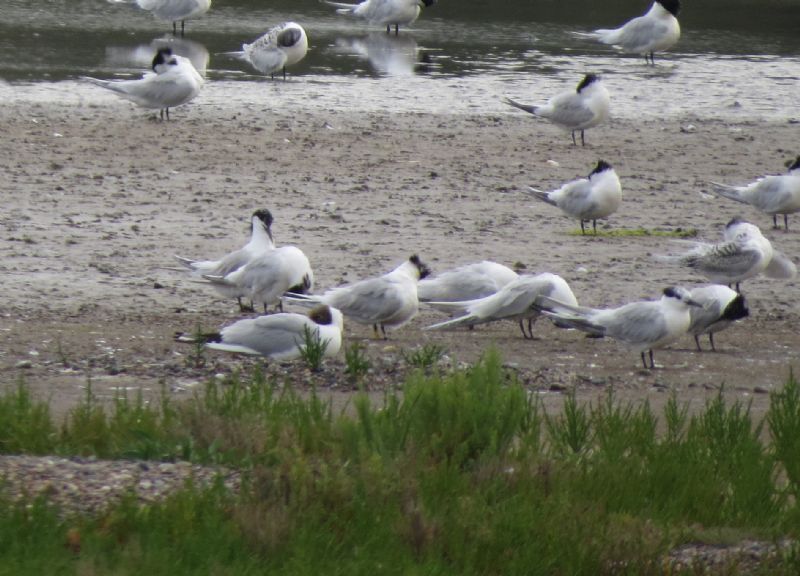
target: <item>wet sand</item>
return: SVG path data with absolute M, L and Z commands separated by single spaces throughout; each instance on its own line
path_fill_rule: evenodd
M 623 205 L 600 229 L 697 230 L 699 240 L 717 241 L 727 220 L 738 215 L 758 225 L 776 247 L 797 261 L 800 250 L 800 218 L 790 216 L 790 231 L 773 230 L 771 217 L 711 194 L 709 180 L 743 184 L 761 174 L 784 172 L 784 162 L 797 154 L 798 124 L 788 121 L 711 120 L 683 115 L 662 120 L 622 118 L 587 132 L 587 145 L 575 147 L 566 132 L 511 110 L 472 113 L 459 106 L 398 113 L 386 107 L 366 104 L 363 111 L 332 98 L 325 85 L 295 79 L 285 84 L 264 82 L 258 98 L 227 97 L 221 87 L 211 87 L 194 103 L 174 110 L 169 124 L 112 96 L 60 95 L 57 87 L 20 87 L 0 112 L 1 265 L 4 289 L 0 327 L 0 380 L 7 389 L 22 379 L 61 413 L 83 397 L 88 380 L 99 395 L 115 394 L 118 388 L 159 390 L 162 385 L 180 395 L 205 378 L 255 363 L 209 351 L 205 367 L 189 367 L 187 346 L 173 342 L 173 332 L 218 327 L 241 317 L 237 307 L 177 269 L 173 254 L 214 258 L 245 243 L 251 211 L 269 207 L 275 218 L 273 230 L 277 244 L 295 244 L 306 252 L 315 270 L 317 290 L 385 272 L 415 252 L 437 272 L 482 258 L 524 267 L 526 272 L 555 272 L 567 279 L 581 304 L 602 307 L 658 296 L 666 285 L 696 286 L 705 280 L 686 269 L 654 261 L 652 255 L 682 248 L 663 236 L 580 237 L 577 223 L 522 194 L 527 184 L 547 189 L 589 172 L 599 158 L 614 164 L 623 184 Z M 497 323 L 469 332 L 421 332 L 421 328 L 443 318 L 428 308 L 386 341 L 372 339 L 370 328 L 346 323 L 346 340 L 365 342 L 375 370 L 373 390 L 401 377 L 402 352 L 426 342 L 445 346 L 451 364 L 468 363 L 494 345 L 527 385 L 557 405 L 563 391 L 576 386 L 580 396 L 594 399 L 613 387 L 622 397 L 659 403 L 673 390 L 683 399 L 698 405 L 724 385 L 726 395 L 752 402 L 760 412 L 800 357 L 798 282 L 757 278 L 743 284 L 752 317 L 716 335 L 718 353 L 696 353 L 691 336 L 656 354 L 657 370 L 642 370 L 638 355 L 611 341 L 588 339 L 542 320 L 534 328 L 537 340 L 525 341 L 513 323 Z M 347 398 L 347 387 L 329 376 L 327 384 Z M 329 374 L 340 374 L 344 359 L 329 362 Z

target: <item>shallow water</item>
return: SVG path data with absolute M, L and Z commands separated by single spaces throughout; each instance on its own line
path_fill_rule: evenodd
M 527 101 L 542 101 L 555 91 L 573 87 L 587 71 L 600 72 L 613 98 L 613 116 L 626 118 L 680 116 L 790 120 L 798 118 L 798 81 L 800 77 L 800 36 L 795 31 L 800 18 L 800 1 L 704 3 L 704 7 L 685 7 L 681 17 L 683 36 L 673 51 L 657 59 L 657 66 L 646 66 L 640 57 L 621 55 L 611 48 L 573 37 L 571 32 L 615 25 L 647 9 L 647 2 L 618 0 L 602 3 L 580 0 L 568 3 L 505 0 L 500 11 L 497 3 L 444 0 L 426 10 L 412 28 L 396 36 L 335 14 L 332 9 L 314 0 L 277 0 L 268 7 L 257 1 L 216 2 L 204 17 L 188 22 L 185 37 L 172 37 L 171 26 L 132 6 L 110 4 L 104 0 L 3 0 L 0 28 L 0 77 L 11 84 L 0 85 L 2 98 L 93 97 L 98 89 L 73 81 L 84 74 L 107 78 L 140 75 L 148 66 L 156 47 L 167 42 L 189 57 L 210 81 L 201 96 L 236 105 L 236 101 L 264 91 L 266 79 L 241 62 L 221 54 L 257 37 L 272 24 L 292 19 L 304 24 L 312 47 L 306 59 L 289 71 L 292 83 L 305 83 L 317 106 L 347 107 L 356 102 L 364 109 L 424 110 L 446 112 L 510 112 L 499 100 L 507 95 Z M 304 91 L 295 86 L 284 88 L 302 98 Z M 60 82 L 55 90 L 47 83 Z

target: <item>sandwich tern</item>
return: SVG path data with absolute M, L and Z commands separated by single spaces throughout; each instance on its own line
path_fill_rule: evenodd
M 571 305 L 543 296 L 544 314 L 559 321 L 561 324 L 581 330 L 594 337 L 608 337 L 619 341 L 640 353 L 644 367 L 648 368 L 644 352 L 649 352 L 650 368 L 655 368 L 652 350 L 664 347 L 674 342 L 687 333 L 690 323 L 690 306 L 700 306 L 691 297 L 689 291 L 680 287 L 669 287 L 664 289 L 662 297 L 656 301 L 642 301 L 629 303 L 617 308 L 605 309 L 596 309 Z
M 509 98 L 504 99 L 505 103 L 539 117 L 544 118 L 564 129 L 571 132 L 573 144 L 576 144 L 575 132 L 580 131 L 582 144 L 585 145 L 584 130 L 600 124 L 608 119 L 610 107 L 610 98 L 608 92 L 599 77 L 594 74 L 587 74 L 578 85 L 575 91 L 562 92 L 551 98 L 545 105 L 532 105 L 522 104 Z
M 194 260 L 176 255 L 177 259 L 197 276 L 209 275 L 220 277 L 224 277 L 247 264 L 250 260 L 275 248 L 271 230 L 273 218 L 269 210 L 261 209 L 254 212 L 251 217 L 251 233 L 250 240 L 241 248 L 232 252 L 217 260 Z M 245 310 L 242 301 L 242 297 L 247 296 L 247 292 L 243 287 L 221 283 L 214 283 L 213 286 L 225 297 L 237 299 L 241 311 Z
M 281 297 L 287 292 L 303 294 L 313 289 L 313 274 L 308 257 L 296 246 L 281 246 L 265 252 L 251 259 L 243 266 L 226 275 L 203 274 L 203 278 L 212 283 L 215 287 L 222 286 L 244 293 L 254 303 L 261 303 L 266 314 L 269 305 L 275 305 L 278 309 L 282 309 Z
M 418 297 L 421 302 L 432 301 L 459 302 L 481 298 L 493 294 L 510 282 L 518 278 L 518 273 L 501 264 L 489 261 L 481 261 L 446 271 L 434 277 L 420 280 L 417 287 Z
M 736 284 L 736 291 L 740 292 L 740 282 L 763 273 L 770 278 L 792 279 L 797 273 L 796 265 L 784 254 L 774 249 L 769 240 L 763 236 L 759 228 L 753 224 L 734 218 L 726 225 L 723 242 L 715 244 L 688 241 L 694 247 L 686 253 L 676 256 L 657 256 L 660 260 L 677 262 L 695 270 L 707 277 L 713 283 L 729 285 Z
M 305 344 L 307 334 L 325 344 L 324 356 L 334 356 L 340 351 L 342 339 L 343 316 L 338 310 L 322 305 L 310 310 L 308 316 L 296 313 L 280 313 L 253 318 L 243 319 L 223 328 L 219 332 L 194 335 L 182 333 L 176 334 L 175 340 L 182 342 L 203 342 L 207 348 L 229 352 L 253 355 L 260 355 L 272 360 L 287 360 L 299 357 Z
M 690 297 L 701 306 L 690 308 L 690 325 L 687 331 L 693 335 L 698 351 L 702 350 L 698 337 L 703 334 L 708 334 L 712 351 L 716 350 L 714 344 L 714 333 L 726 329 L 735 321 L 747 317 L 749 313 L 744 296 L 726 286 L 716 284 L 695 288 L 690 291 Z
M 626 52 L 644 55 L 646 62 L 650 61 L 654 64 L 654 53 L 667 50 L 677 43 L 680 37 L 680 27 L 677 17 L 681 7 L 680 0 L 656 0 L 646 14 L 632 19 L 616 29 L 600 29 L 587 33 L 576 32 L 575 35 L 591 38 L 605 44 L 615 46 Z
M 379 327 L 385 339 L 388 329 L 397 329 L 413 318 L 417 314 L 419 306 L 417 287 L 418 281 L 428 276 L 430 271 L 426 264 L 415 254 L 390 272 L 382 276 L 364 280 L 348 285 L 331 289 L 320 295 L 287 294 L 286 300 L 301 303 L 322 303 L 338 309 L 347 317 L 358 323 L 372 326 L 377 336 Z
M 596 235 L 596 219 L 605 218 L 617 210 L 622 200 L 621 185 L 618 176 L 612 167 L 601 159 L 588 177 L 574 180 L 553 191 L 547 192 L 529 186 L 529 192 L 535 197 L 547 203 L 558 207 L 566 214 L 580 220 L 582 234 L 585 234 L 584 222 L 591 220 Z
M 773 226 L 778 229 L 777 214 L 783 214 L 785 230 L 788 230 L 788 215 L 800 211 L 800 155 L 790 164 L 788 174 L 765 176 L 747 185 L 741 186 L 732 186 L 715 182 L 711 183 L 718 188 L 717 193 L 724 197 L 743 203 L 752 205 L 763 212 L 773 215 Z
M 243 44 L 241 51 L 223 53 L 235 57 L 247 62 L 262 74 L 271 75 L 282 70 L 284 81 L 286 77 L 286 67 L 291 66 L 299 62 L 306 56 L 308 49 L 308 39 L 305 31 L 302 26 L 294 22 L 285 22 L 274 27 L 250 44 Z
M 399 30 L 399 25 L 411 25 L 418 17 L 422 7 L 429 7 L 434 4 L 436 0 L 365 0 L 357 4 L 344 3 L 327 0 L 321 0 L 325 3 L 337 8 L 338 13 L 359 17 L 374 25 L 386 26 L 387 33 L 389 33 L 393 24 L 395 28 L 395 35 Z
M 142 9 L 150 12 L 156 17 L 165 21 L 172 22 L 173 28 L 173 33 L 177 34 L 177 22 L 181 21 L 181 34 L 184 35 L 185 25 L 185 20 L 195 19 L 206 13 L 209 9 L 211 4 L 211 0 L 108 0 L 109 3 L 118 4 L 136 4 Z
M 578 302 L 566 281 L 558 275 L 546 273 L 535 275 L 523 275 L 505 285 L 496 293 L 483 298 L 460 302 L 429 302 L 430 305 L 439 310 L 449 312 L 463 312 L 462 316 L 426 327 L 426 330 L 449 329 L 465 326 L 469 326 L 501 320 L 517 320 L 524 339 L 533 339 L 532 326 L 541 313 L 538 303 L 546 296 L 572 306 L 578 306 Z M 527 319 L 527 333 L 523 324 Z
M 171 48 L 167 47 L 158 50 L 152 62 L 153 73 L 149 73 L 137 80 L 104 80 L 83 76 L 82 79 L 112 91 L 144 108 L 159 109 L 161 118 L 165 116 L 169 121 L 169 108 L 185 104 L 197 96 L 204 82 L 202 77 L 187 58 L 173 54 Z

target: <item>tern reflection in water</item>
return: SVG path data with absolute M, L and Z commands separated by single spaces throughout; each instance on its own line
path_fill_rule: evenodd
M 149 68 L 154 55 L 159 49 L 167 47 L 171 48 L 174 54 L 188 58 L 201 76 L 205 77 L 207 68 L 210 58 L 208 50 L 200 43 L 182 38 L 169 36 L 154 38 L 149 44 L 141 44 L 133 46 L 106 46 L 105 64 L 112 68 L 117 69 L 126 67 L 133 68 Z
M 374 71 L 381 75 L 396 76 L 408 76 L 419 72 L 426 73 L 429 69 L 429 56 L 419 48 L 415 38 L 407 34 L 391 35 L 375 32 L 366 36 L 344 37 L 338 38 L 336 43 L 338 51 L 354 55 L 360 58 L 368 60 Z

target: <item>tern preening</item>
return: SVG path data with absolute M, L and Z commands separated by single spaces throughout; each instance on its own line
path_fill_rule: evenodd
M 149 73 L 137 80 L 105 80 L 89 77 L 81 77 L 82 79 L 112 91 L 118 95 L 144 108 L 159 109 L 161 118 L 169 120 L 169 109 L 189 102 L 199 94 L 204 82 L 202 77 L 187 58 L 173 54 L 170 48 L 166 47 L 158 50 L 152 62 L 153 73 Z
M 715 182 L 711 183 L 718 188 L 716 192 L 722 196 L 739 202 L 751 205 L 765 213 L 773 216 L 773 227 L 778 228 L 777 216 L 782 213 L 785 229 L 788 230 L 788 215 L 793 213 L 800 212 L 800 155 L 790 164 L 788 174 L 776 175 L 767 175 L 747 185 L 741 186 L 732 186 Z
M 305 31 L 302 26 L 294 22 L 286 22 L 274 27 L 250 44 L 242 44 L 242 51 L 228 52 L 224 54 L 236 57 L 247 62 L 262 74 L 269 75 L 282 71 L 284 80 L 286 79 L 286 68 L 298 63 L 306 56 L 308 49 L 308 39 Z
M 677 262 L 694 270 L 705 276 L 713 283 L 735 285 L 738 293 L 742 281 L 756 276 L 762 273 L 769 277 L 787 279 L 795 277 L 797 273 L 796 265 L 785 255 L 773 247 L 769 240 L 765 238 L 758 227 L 750 223 L 734 218 L 726 225 L 723 241 L 716 244 L 687 241 L 693 247 L 685 254 L 674 256 L 657 256 L 660 260 Z
M 261 209 L 254 212 L 251 218 L 251 234 L 250 239 L 243 247 L 228 254 L 217 260 L 195 260 L 175 255 L 176 258 L 197 276 L 208 275 L 218 277 L 224 277 L 247 264 L 250 260 L 275 249 L 271 229 L 273 218 L 269 210 Z M 248 295 L 248 291 L 244 287 L 222 283 L 211 283 L 225 297 L 237 299 L 241 311 L 245 310 L 241 298 Z
M 229 352 L 253 355 L 260 355 L 273 360 L 289 360 L 301 356 L 302 350 L 307 343 L 307 337 L 318 338 L 320 343 L 324 344 L 324 356 L 334 356 L 340 351 L 342 339 L 343 317 L 338 310 L 323 305 L 314 308 L 306 315 L 295 313 L 280 313 L 240 320 L 216 332 L 192 335 L 183 333 L 176 334 L 176 340 L 183 342 L 204 343 L 207 348 Z
M 708 334 L 712 351 L 716 349 L 714 343 L 714 333 L 727 329 L 733 322 L 747 317 L 749 313 L 744 296 L 725 286 L 716 284 L 692 289 L 689 296 L 701 306 L 690 307 L 690 325 L 687 331 L 693 335 L 698 351 L 702 350 L 699 340 L 699 335 Z
M 656 0 L 646 14 L 632 19 L 616 29 L 600 29 L 587 33 L 576 32 L 576 35 L 595 39 L 602 43 L 615 46 L 626 52 L 644 55 L 646 61 L 654 63 L 654 53 L 665 51 L 675 45 L 680 37 L 680 27 L 677 17 L 681 7 L 680 0 Z
M 576 89 L 558 94 L 549 100 L 546 104 L 534 105 L 523 104 L 509 98 L 504 99 L 505 103 L 539 117 L 544 118 L 564 129 L 571 132 L 573 144 L 576 144 L 576 132 L 580 131 L 582 145 L 585 145 L 584 131 L 600 124 L 608 119 L 610 107 L 610 98 L 608 92 L 599 77 L 594 74 L 587 74 L 578 85 Z
M 582 234 L 585 234 L 584 222 L 591 221 L 596 235 L 596 220 L 607 217 L 618 209 L 622 201 L 621 185 L 617 174 L 609 164 L 601 160 L 587 177 L 571 181 L 556 190 L 546 192 L 529 186 L 529 192 L 535 197 L 547 203 L 558 207 L 567 215 L 580 220 Z
M 655 368 L 652 350 L 664 347 L 676 341 L 687 333 L 690 323 L 690 306 L 700 306 L 691 297 L 689 291 L 680 287 L 669 287 L 664 289 L 662 297 L 656 301 L 642 301 L 630 303 L 617 308 L 605 309 L 596 309 L 571 305 L 543 296 L 544 314 L 557 320 L 562 324 L 587 332 L 591 336 L 612 338 L 619 341 L 640 353 L 643 366 L 648 369 L 645 353 L 649 354 L 649 368 Z
M 417 255 L 413 255 L 389 273 L 379 277 L 362 280 L 353 284 L 331 289 L 320 295 L 310 295 L 288 294 L 287 301 L 302 303 L 323 303 L 338 309 L 349 319 L 361 324 L 372 325 L 377 336 L 379 328 L 385 339 L 387 330 L 397 329 L 413 318 L 417 314 L 419 306 L 417 287 L 418 281 L 428 276 L 430 271 Z

